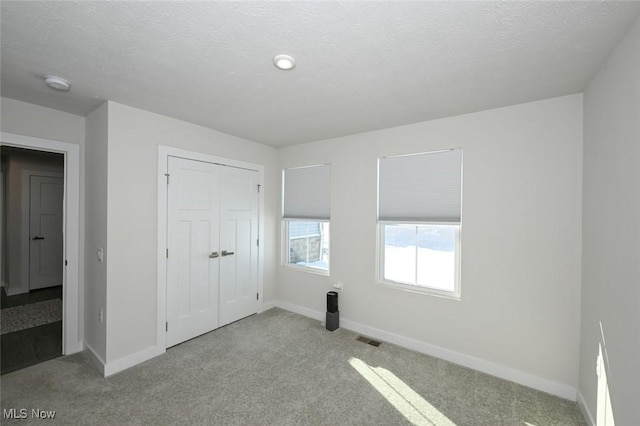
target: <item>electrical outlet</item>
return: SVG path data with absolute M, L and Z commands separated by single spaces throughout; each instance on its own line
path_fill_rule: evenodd
M 104 311 L 105 310 L 101 309 L 99 310 L 99 314 L 98 318 L 100 323 L 103 324 L 104 322 Z

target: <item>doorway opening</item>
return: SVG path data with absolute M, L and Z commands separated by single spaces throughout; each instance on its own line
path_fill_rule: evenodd
M 63 231 L 64 155 L 12 147 L 1 147 L 0 154 L 2 161 L 2 192 L 3 196 L 2 221 L 2 275 L 2 293 L 0 298 L 2 355 L 0 362 L 2 374 L 54 358 L 62 355 L 62 337 Z
M 0 133 L 0 152 L 2 156 L 0 183 L 2 205 L 0 209 L 0 279 L 2 284 L 0 306 L 2 313 L 2 374 L 58 356 L 80 352 L 83 347 L 79 332 L 80 328 L 79 278 L 80 274 L 79 240 L 80 176 L 79 145 L 7 133 Z M 9 352 L 25 345 L 30 346 L 27 352 L 18 350 L 15 355 Z

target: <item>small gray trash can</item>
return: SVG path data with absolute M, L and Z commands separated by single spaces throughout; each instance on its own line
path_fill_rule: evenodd
M 339 320 L 338 297 L 338 293 L 334 291 L 327 292 L 327 303 L 326 322 L 325 322 L 327 330 L 332 331 L 336 330 L 339 326 Z

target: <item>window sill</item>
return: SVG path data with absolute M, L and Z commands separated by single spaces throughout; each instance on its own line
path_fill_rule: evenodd
M 424 295 L 429 296 L 433 296 L 446 299 L 457 301 L 461 301 L 461 296 L 460 292 L 452 292 L 434 289 L 433 288 L 409 285 L 396 282 L 392 281 L 382 280 L 378 280 L 377 282 L 380 286 L 397 290 L 405 291 L 405 292 Z
M 298 266 L 289 264 L 285 264 L 281 266 L 284 268 L 296 271 L 311 273 L 312 274 L 325 276 L 329 277 L 330 275 L 330 270 L 325 270 L 317 268 L 308 267 L 302 266 Z

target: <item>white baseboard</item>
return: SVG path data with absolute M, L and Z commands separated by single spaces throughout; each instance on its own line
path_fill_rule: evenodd
M 580 391 L 578 391 L 577 396 L 577 402 L 581 412 L 585 420 L 588 424 L 590 426 L 596 426 L 596 421 L 595 423 L 594 418 L 591 413 L 584 397 Z
M 95 365 L 103 376 L 107 377 L 134 366 L 164 353 L 165 349 L 154 346 L 111 362 L 107 363 L 100 357 L 92 347 L 85 342 L 84 345 L 87 349 L 85 352 Z
M 306 308 L 301 306 L 281 301 L 274 301 L 275 307 L 276 307 L 295 313 L 320 321 L 323 321 L 325 318 L 325 313 Z
M 102 359 L 90 345 L 85 342 L 84 341 L 85 353 L 93 363 L 98 369 L 103 376 L 104 376 L 105 368 L 105 363 Z
M 276 302 L 274 301 L 270 301 L 268 302 L 264 302 L 263 304 L 263 308 L 262 312 L 272 309 L 276 307 Z
M 166 352 L 166 349 L 159 346 L 153 346 L 143 350 L 105 364 L 104 369 L 104 376 L 107 377 L 132 367 L 136 365 L 160 355 Z
M 341 327 L 374 338 L 457 364 L 535 389 L 576 402 L 577 393 L 576 389 L 568 385 L 546 379 L 512 368 L 420 341 L 407 337 L 358 323 L 345 318 L 341 318 Z M 288 311 L 321 321 L 325 319 L 325 313 L 282 301 L 275 301 L 275 306 Z

